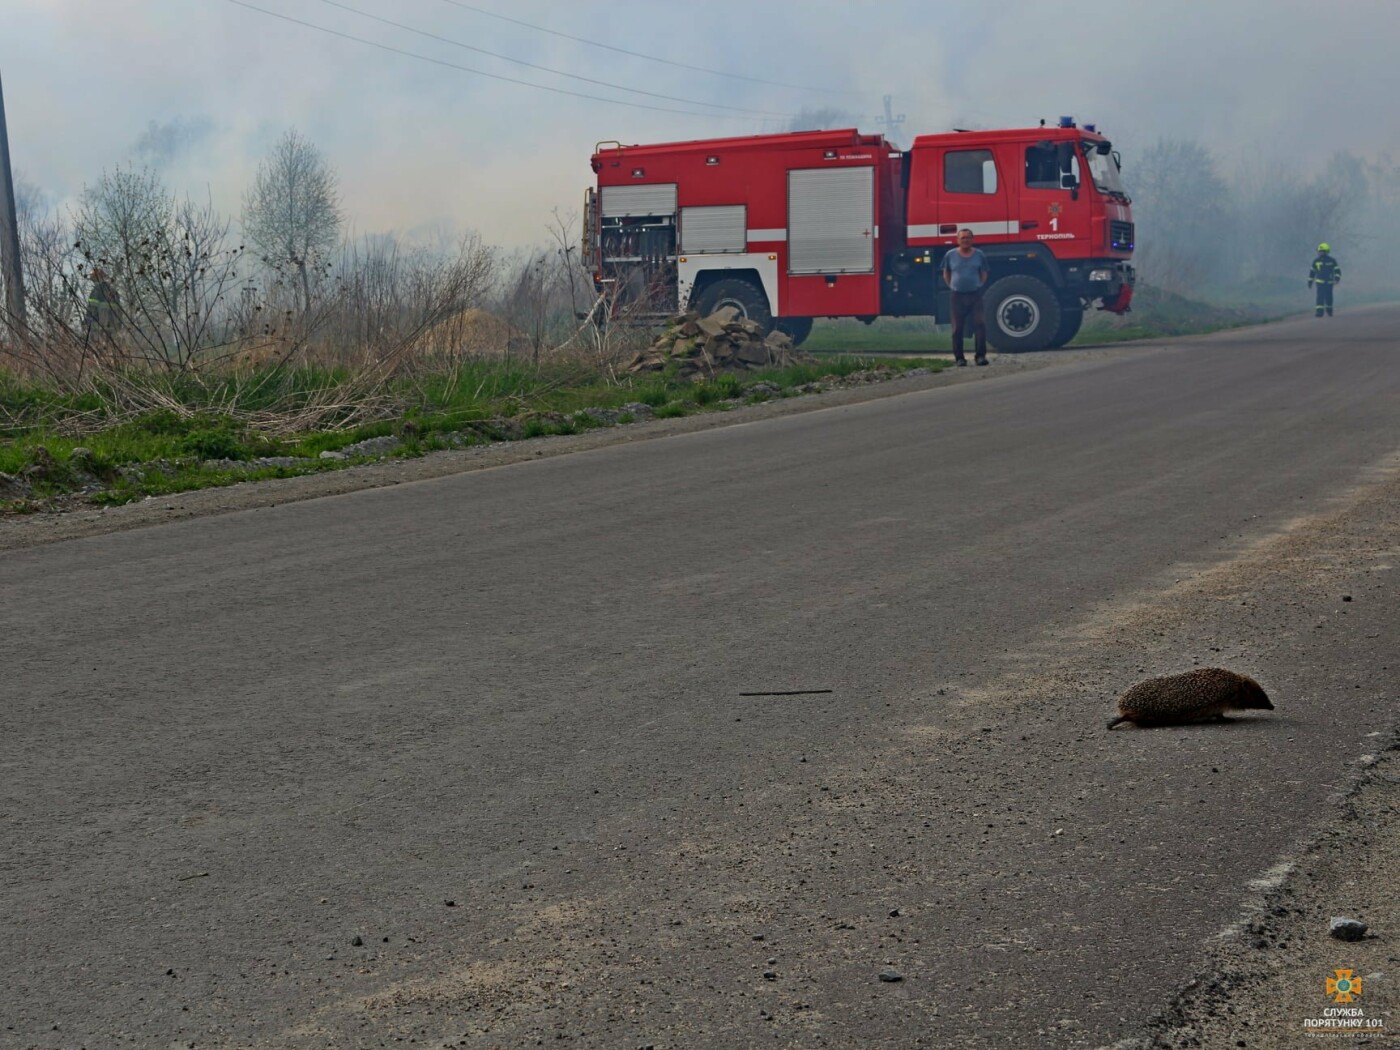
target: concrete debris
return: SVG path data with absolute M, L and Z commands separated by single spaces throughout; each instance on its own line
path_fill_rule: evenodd
M 1368 930 L 1368 925 L 1362 921 L 1346 917 L 1332 917 L 1330 922 L 1329 934 L 1334 938 L 1346 941 L 1358 941 L 1365 937 Z
M 623 369 L 630 373 L 660 372 L 674 364 L 682 377 L 702 378 L 724 373 L 737 373 L 765 368 L 784 367 L 812 359 L 795 351 L 791 338 L 783 332 L 775 330 L 765 336 L 763 326 L 753 321 L 739 318 L 734 307 L 724 307 L 703 318 L 693 311 L 675 317 L 648 349 L 638 354 Z

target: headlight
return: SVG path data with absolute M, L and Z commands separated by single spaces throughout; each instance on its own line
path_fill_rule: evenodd
M 1088 281 L 1093 282 L 1112 281 L 1114 278 L 1114 270 L 1105 268 L 1106 269 L 1099 269 L 1091 270 L 1088 275 Z

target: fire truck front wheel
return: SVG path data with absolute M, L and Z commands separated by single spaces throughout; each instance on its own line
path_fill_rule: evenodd
M 1081 327 L 1084 315 L 1084 309 L 1077 303 L 1071 304 L 1061 304 L 1061 319 L 1058 331 L 1049 345 L 1052 349 L 1062 347 L 1071 341 L 1078 333 Z
M 703 318 L 726 306 L 736 308 L 740 320 L 749 320 L 761 325 L 766 333 L 773 329 L 773 319 L 765 293 L 745 278 L 724 278 L 709 284 L 694 298 L 694 308 Z
M 993 282 L 985 294 L 985 317 L 988 341 L 1000 352 L 1011 352 L 1043 350 L 1051 345 L 1061 327 L 1061 306 L 1051 288 L 1038 278 L 1022 275 L 1011 275 Z

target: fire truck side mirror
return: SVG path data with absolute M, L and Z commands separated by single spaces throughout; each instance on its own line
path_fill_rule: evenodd
M 1060 178 L 1060 184 L 1062 189 L 1077 190 L 1079 186 L 1079 180 L 1072 174 L 1062 174 Z

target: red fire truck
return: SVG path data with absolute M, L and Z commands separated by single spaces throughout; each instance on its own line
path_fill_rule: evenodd
M 1120 178 L 1120 157 L 1094 126 L 1062 117 L 1056 126 L 919 136 L 904 152 L 882 137 L 848 129 L 644 145 L 600 143 L 591 159 L 598 185 L 586 191 L 584 252 L 599 291 L 620 317 L 658 318 L 688 307 L 707 313 L 727 304 L 767 328 L 779 327 L 801 342 L 817 317 L 929 316 L 942 323 L 950 318 L 949 296 L 939 268 L 959 229 L 971 228 L 990 265 L 985 315 L 990 344 L 1004 352 L 1061 346 L 1075 336 L 1087 307 L 1126 313 L 1132 297 L 1134 232 L 1129 201 Z

